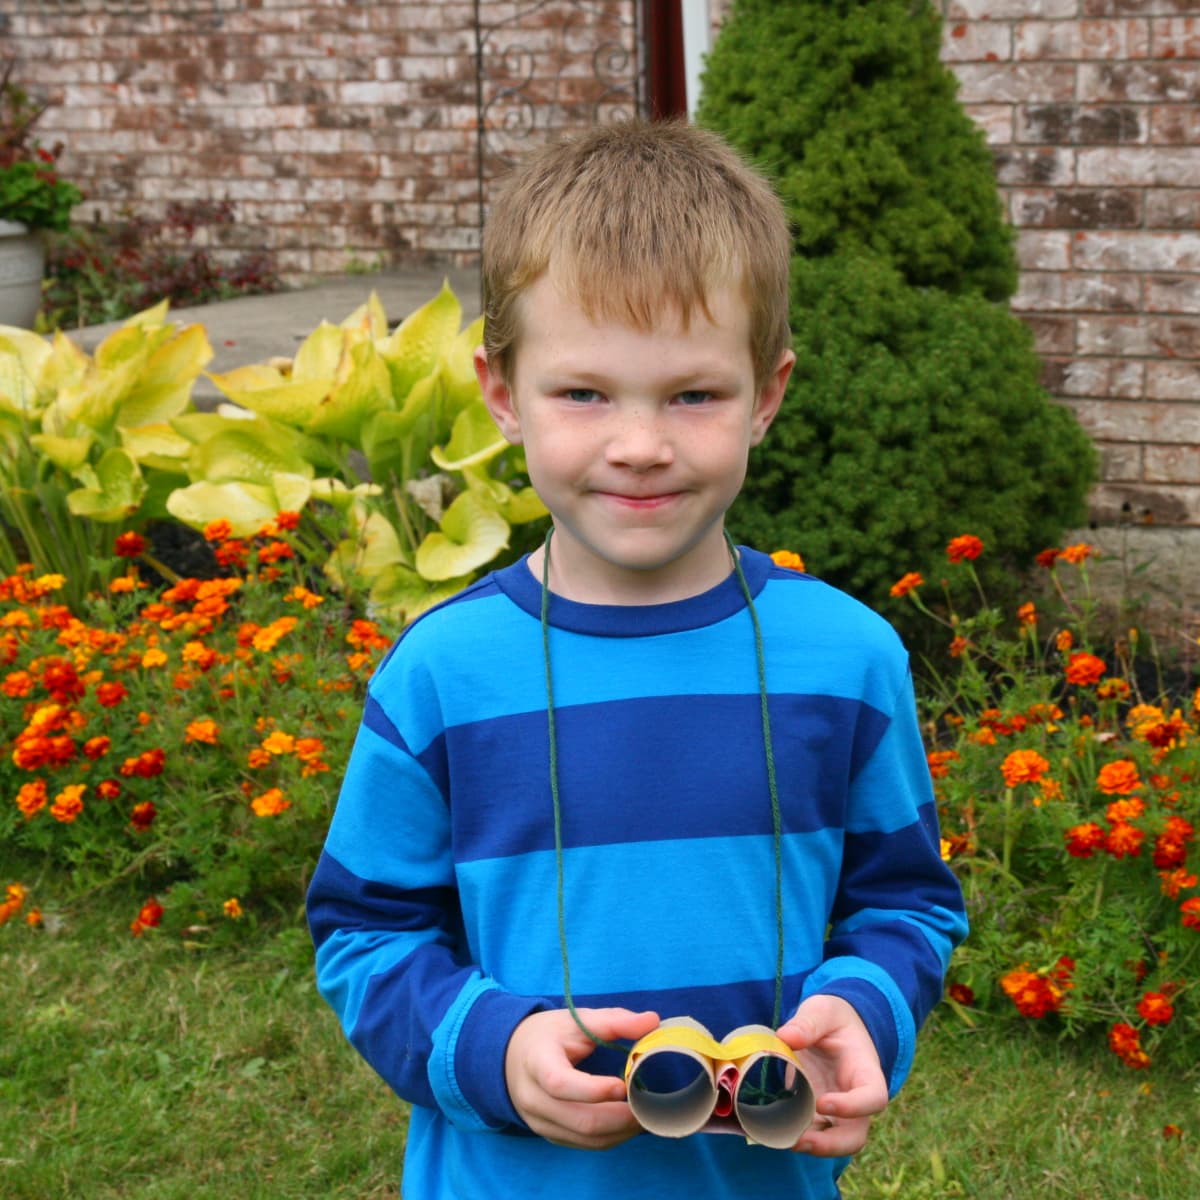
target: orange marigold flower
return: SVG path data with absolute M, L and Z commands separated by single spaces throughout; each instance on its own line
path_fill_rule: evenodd
M 132 810 L 130 820 L 134 828 L 140 832 L 144 832 L 150 828 L 157 815 L 157 809 L 152 801 L 145 801 L 134 805 Z
M 890 595 L 894 597 L 903 597 L 923 585 L 925 581 L 922 575 L 918 572 L 906 572 L 890 589 Z
M 136 532 L 128 531 L 117 536 L 114 546 L 115 556 L 127 558 L 136 558 L 143 554 L 147 546 L 146 538 Z
M 1140 798 L 1135 796 L 1120 799 L 1109 803 L 1106 808 L 1106 819 L 1110 824 L 1125 821 L 1135 821 L 1143 815 L 1145 810 L 1145 804 Z
M 187 726 L 185 732 L 185 742 L 194 743 L 204 743 L 216 746 L 220 729 L 215 721 L 207 718 L 192 720 Z
M 1127 795 L 1138 790 L 1142 787 L 1137 765 L 1132 759 L 1122 759 L 1105 764 L 1101 769 L 1097 778 L 1097 786 L 1101 792 L 1111 795 Z
M 1053 801 L 1062 799 L 1064 793 L 1062 783 L 1046 776 L 1037 782 L 1041 793 L 1040 800 L 1035 800 L 1035 804 L 1045 801 Z
M 1194 928 L 1200 931 L 1200 897 L 1193 897 L 1184 901 L 1180 906 L 1180 911 L 1182 915 L 1182 923 L 1185 927 Z
M 1160 871 L 1161 887 L 1162 894 L 1171 899 L 1177 899 L 1180 891 L 1195 887 L 1200 880 L 1196 875 L 1187 871 L 1181 867 Z
M 273 755 L 282 755 L 292 753 L 296 747 L 296 740 L 294 736 L 283 731 L 275 730 L 262 740 L 262 749 Z
M 381 634 L 375 622 L 364 619 L 356 619 L 351 624 L 351 629 L 346 635 L 345 639 L 347 643 L 357 648 L 366 650 L 377 649 L 387 649 L 391 644 L 389 639 Z
M 1079 858 L 1091 858 L 1096 850 L 1104 843 L 1105 833 L 1101 826 L 1093 821 L 1082 824 L 1078 824 L 1067 829 L 1065 833 L 1068 855 Z
M 957 751 L 953 750 L 932 751 L 926 756 L 932 778 L 944 778 L 948 776 L 950 769 L 949 764 L 954 761 L 959 761 L 961 757 Z
M 1022 1015 L 1037 1019 L 1060 1009 L 1063 1001 L 1063 990 L 1058 984 L 1043 974 L 1028 970 L 1024 964 L 1019 968 L 1006 974 L 999 981 L 1002 989 L 1009 997 Z
M 1113 858 L 1139 857 L 1145 836 L 1144 831 L 1125 821 L 1118 821 L 1113 824 L 1105 837 L 1104 848 Z
M 161 649 L 155 648 L 151 648 L 142 655 L 141 662 L 141 666 L 145 669 L 151 669 L 159 667 L 165 664 L 168 660 L 168 656 Z
M 7 675 L 0 687 L 0 691 L 10 698 L 15 699 L 27 697 L 31 694 L 35 682 L 33 677 L 27 670 L 18 670 Z
M 49 800 L 45 782 L 39 779 L 22 784 L 17 793 L 16 802 L 17 806 L 24 816 L 28 819 L 45 806 Z
M 1168 996 L 1160 992 L 1146 992 L 1137 1004 L 1137 1010 L 1140 1016 L 1151 1026 L 1169 1024 L 1175 1014 L 1175 1010 Z
M 226 917 L 235 920 L 239 919 L 245 914 L 238 898 L 232 897 L 223 902 L 223 911 Z
M 272 757 L 270 753 L 260 747 L 255 747 L 250 750 L 247 757 L 248 766 L 252 769 L 260 769 L 266 766 L 272 761 Z
M 231 523 L 226 519 L 218 519 L 207 523 L 203 528 L 203 537 L 210 542 L 219 542 L 228 539 L 232 533 Z
M 325 602 L 325 597 L 315 593 L 300 585 L 295 585 L 284 597 L 284 601 L 293 601 L 301 603 L 305 609 L 312 609 Z
M 1001 768 L 1007 787 L 1015 787 L 1022 783 L 1039 781 L 1050 768 L 1049 762 L 1038 752 L 1031 750 L 1017 750 L 1008 754 L 1001 765 Z
M 64 788 L 56 797 L 50 809 L 51 816 L 56 820 L 63 823 L 72 823 L 84 809 L 82 797 L 86 789 L 86 785 L 78 784 L 72 784 Z
M 108 754 L 111 748 L 111 738 L 106 735 L 100 735 L 91 738 L 84 742 L 82 749 L 84 756 L 90 760 L 96 761 Z
M 135 776 L 141 778 L 152 778 L 162 774 L 165 764 L 165 750 L 157 747 L 143 752 L 134 758 L 127 758 L 119 769 L 120 773 L 126 777 Z
M 1107 669 L 1106 663 L 1096 656 L 1085 652 L 1077 652 L 1070 657 L 1065 673 L 1065 677 L 1069 683 L 1079 686 L 1087 686 L 1097 683 L 1104 675 Z
M 1132 1069 L 1141 1069 L 1147 1067 L 1150 1061 L 1148 1056 L 1141 1047 L 1140 1036 L 1134 1028 L 1126 1023 L 1116 1023 L 1111 1028 L 1108 1035 L 1108 1047 Z
M 1171 1138 L 1182 1139 L 1183 1131 L 1179 1125 L 1173 1123 L 1169 1123 L 1163 1126 L 1162 1134 L 1164 1138 Z
M 96 790 L 97 794 L 101 799 L 109 801 L 117 799 L 122 793 L 122 786 L 117 780 L 111 779 L 106 779 L 97 784 Z
M 960 657 L 970 645 L 969 639 L 957 634 L 952 640 L 948 647 L 948 651 L 951 657 Z
M 99 684 L 95 690 L 96 701 L 102 706 L 109 708 L 115 707 L 124 701 L 128 696 L 128 690 L 122 681 L 110 681 Z
M 981 539 L 973 535 L 959 535 L 951 539 L 947 546 L 947 557 L 951 563 L 977 559 L 983 551 L 984 545 Z
M 1068 629 L 1064 629 L 1057 634 L 1055 641 L 1057 649 L 1062 653 L 1068 652 L 1074 646 L 1074 640 L 1072 632 Z
M 229 539 L 217 545 L 214 550 L 214 556 L 220 566 L 227 568 L 245 568 L 249 551 L 246 543 L 238 539 Z
M 290 544 L 278 540 L 270 542 L 258 550 L 258 561 L 263 564 L 270 564 L 285 559 L 291 559 L 295 557 L 294 551 Z
M 280 530 L 291 532 L 298 528 L 301 519 L 301 515 L 298 511 L 284 510 L 276 514 L 275 523 Z
M 1187 846 L 1183 840 L 1163 834 L 1155 839 L 1153 854 L 1153 861 L 1155 868 L 1161 871 L 1169 870 L 1183 867 L 1187 857 Z
M 1111 677 L 1103 680 L 1097 687 L 1096 694 L 1100 700 L 1124 700 L 1128 698 L 1131 692 L 1130 686 L 1126 680 L 1118 677 Z
M 798 553 L 788 550 L 780 550 L 773 552 L 770 556 L 773 562 L 778 566 L 800 572 L 804 572 L 806 568 L 803 558 Z
M 123 575 L 115 578 L 109 583 L 109 592 L 115 595 L 132 593 L 147 586 L 133 575 Z
M 968 985 L 960 983 L 954 983 L 948 987 L 947 993 L 951 999 L 960 1004 L 966 1006 L 972 1006 L 975 1002 L 976 997 L 973 991 Z
M 1035 562 L 1040 566 L 1047 569 L 1052 569 L 1056 564 L 1060 550 L 1056 547 L 1049 547 L 1039 552 L 1035 557 Z
M 1026 602 L 1019 607 L 1017 611 L 1018 620 L 1025 626 L 1032 626 L 1036 624 L 1037 620 L 1037 612 L 1036 607 L 1033 602 Z
M 1078 543 L 1067 547 L 1057 553 L 1057 557 L 1066 562 L 1076 565 L 1080 565 L 1089 557 L 1095 553 L 1094 547 L 1086 543 Z
M 262 628 L 254 635 L 251 643 L 254 649 L 260 652 L 265 653 L 272 651 L 281 639 L 293 630 L 298 623 L 296 617 L 282 617 L 273 621 L 267 626 Z
M 280 788 L 271 788 L 266 792 L 254 798 L 251 802 L 252 809 L 257 816 L 264 817 L 279 815 L 290 807 L 291 802 L 285 799 Z
M 152 897 L 143 904 L 136 918 L 131 924 L 130 929 L 134 936 L 140 936 L 146 928 L 155 927 L 161 924 L 164 913 L 162 906 Z

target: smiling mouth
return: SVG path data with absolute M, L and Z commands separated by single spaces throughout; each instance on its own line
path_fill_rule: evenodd
M 660 493 L 652 495 L 633 495 L 614 492 L 601 492 L 604 498 L 616 504 L 637 509 L 651 509 L 660 507 L 678 498 L 681 493 L 675 492 Z

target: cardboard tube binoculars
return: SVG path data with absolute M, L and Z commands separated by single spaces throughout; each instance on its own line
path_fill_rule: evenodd
M 766 1026 L 752 1025 L 736 1029 L 718 1043 L 704 1026 L 690 1017 L 670 1018 L 632 1046 L 625 1069 L 628 1101 L 635 1118 L 648 1131 L 664 1137 L 681 1138 L 697 1132 L 742 1134 L 751 1142 L 778 1149 L 790 1149 L 813 1120 L 815 1097 L 791 1048 Z

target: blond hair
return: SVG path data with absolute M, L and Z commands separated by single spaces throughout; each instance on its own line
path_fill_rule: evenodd
M 642 330 L 655 329 L 665 311 L 676 310 L 685 325 L 698 307 L 711 320 L 707 301 L 715 289 L 730 285 L 740 290 L 750 310 L 751 350 L 757 382 L 765 381 L 790 343 L 788 320 L 788 278 L 791 244 L 787 218 L 770 184 L 717 135 L 682 122 L 648 122 L 639 120 L 599 127 L 534 150 L 502 184 L 483 234 L 482 261 L 486 353 L 494 370 L 509 378 L 520 333 L 520 298 L 548 270 L 593 320 L 617 320 Z

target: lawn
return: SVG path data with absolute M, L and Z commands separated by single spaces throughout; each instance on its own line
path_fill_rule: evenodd
M 298 926 L 259 934 L 244 947 L 202 950 L 155 929 L 138 938 L 115 932 L 105 905 L 92 905 L 80 921 L 34 931 L 15 920 L 0 930 L 0 967 L 6 980 L 0 1026 L 0 1194 L 8 1199 L 175 1200 L 233 1196 L 250 1200 L 395 1197 L 406 1125 L 405 1108 L 351 1052 L 313 987 L 307 937 Z M 869 1148 L 842 1181 L 847 1200 L 941 1197 L 1182 1200 L 1200 1193 L 1200 1069 L 1130 1071 L 1097 1042 L 1082 1050 L 1062 1043 L 1037 1023 L 968 1026 L 948 1008 L 928 1025 L 909 1086 L 876 1126 Z M 1166 1125 L 1179 1125 L 1183 1136 L 1163 1136 Z M 132 898 L 113 898 L 124 912 Z

